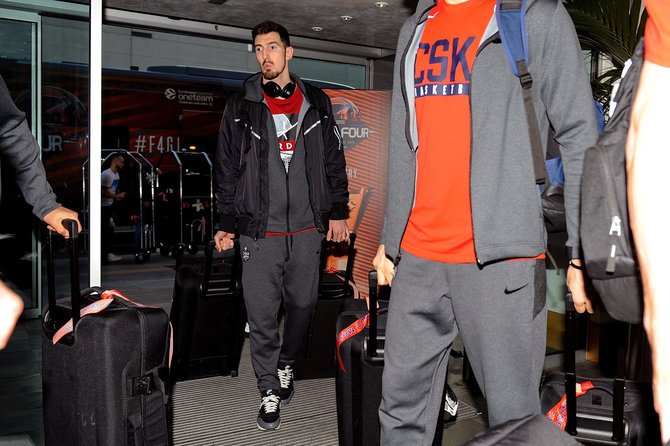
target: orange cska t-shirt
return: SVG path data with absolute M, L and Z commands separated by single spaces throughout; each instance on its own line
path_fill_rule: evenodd
M 670 67 L 670 0 L 647 0 L 645 3 L 649 14 L 649 18 L 646 24 L 645 33 L 645 59 L 649 61 L 663 66 Z
M 496 0 L 473 0 L 453 5 L 440 1 L 431 11 L 418 47 L 415 63 L 415 101 L 419 141 L 415 201 L 402 242 L 401 247 L 412 254 L 425 259 L 451 263 L 476 263 L 470 203 L 470 115 L 469 98 L 470 76 L 476 53 L 482 36 L 493 15 Z

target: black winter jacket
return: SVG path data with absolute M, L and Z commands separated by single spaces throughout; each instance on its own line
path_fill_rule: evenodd
M 263 101 L 260 73 L 248 78 L 241 92 L 232 96 L 227 102 L 222 119 L 214 163 L 214 189 L 220 220 L 219 230 L 234 234 L 236 219 L 238 233 L 256 238 L 265 238 L 268 219 L 269 196 L 268 173 L 268 152 L 279 148 L 269 148 L 268 128 L 274 126 L 269 108 Z M 290 76 L 296 82 L 310 106 L 303 119 L 300 134 L 304 139 L 306 168 L 310 202 L 316 228 L 323 233 L 327 232 L 330 219 L 342 220 L 347 218 L 348 184 L 344 154 L 340 134 L 335 122 L 329 98 L 322 90 L 304 83 L 295 75 Z M 319 111 L 316 104 L 325 104 L 327 109 Z

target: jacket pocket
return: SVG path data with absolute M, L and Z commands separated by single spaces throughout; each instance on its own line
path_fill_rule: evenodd
M 260 168 L 258 154 L 258 149 L 260 136 L 252 130 L 249 140 L 250 146 L 244 150 L 241 156 L 240 171 L 235 197 L 235 207 L 238 217 L 241 216 L 253 217 L 258 208 L 260 183 Z

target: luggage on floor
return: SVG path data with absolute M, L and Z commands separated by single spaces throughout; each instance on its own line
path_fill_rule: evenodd
M 80 292 L 79 286 L 78 245 L 77 223 L 68 219 L 64 224 L 69 231 L 70 271 L 70 297 L 56 300 L 53 250 L 50 246 L 47 261 L 48 291 L 48 307 L 44 314 L 42 324 L 42 367 L 45 444 L 56 446 L 68 445 L 149 446 L 169 444 L 167 414 L 167 370 L 169 366 L 170 329 L 167 313 L 162 309 L 140 305 L 126 299 L 119 294 L 103 293 L 99 288 L 90 288 Z
M 323 245 L 318 300 L 294 368 L 295 380 L 335 377 L 335 339 L 336 323 L 340 308 L 344 301 L 359 297 L 358 290 L 353 282 L 353 270 L 356 234 L 351 233 L 347 249 L 347 262 L 345 271 L 340 271 L 333 268 L 325 268 L 328 251 L 327 247 L 335 243 L 324 240 Z
M 580 446 L 580 443 L 576 441 L 573 437 L 557 428 L 544 414 L 535 414 L 519 419 L 511 420 L 500 425 L 492 427 L 480 433 L 462 445 L 463 446 L 570 446 Z
M 206 248 L 204 257 L 186 255 L 178 257 L 176 264 L 176 273 L 170 318 L 174 332 L 174 357 L 170 375 L 172 381 L 176 381 L 218 375 L 228 375 L 237 376 L 245 335 L 246 314 L 241 285 L 241 263 L 238 242 L 233 253 L 224 257 L 214 255 L 214 245 L 212 241 Z
M 572 298 L 569 294 L 566 300 L 566 360 L 565 373 L 549 372 L 543 378 L 541 389 L 541 397 L 542 411 L 581 443 L 588 445 L 620 445 L 655 446 L 661 444 L 658 418 L 654 410 L 651 385 L 644 383 L 631 381 L 624 379 L 625 348 L 627 341 L 628 325 L 622 323 L 615 340 L 617 347 L 617 371 L 615 379 L 607 378 L 589 379 L 575 375 L 575 349 L 576 315 Z M 576 396 L 576 383 L 580 384 L 582 396 Z M 561 400 L 565 394 L 564 405 Z
M 384 347 L 388 302 L 377 300 L 380 294 L 387 296 L 390 290 L 387 285 L 378 290 L 377 271 L 369 271 L 369 307 L 378 309 L 374 312 L 369 312 L 365 299 L 356 299 L 345 301 L 337 320 L 337 329 L 338 337 L 336 346 L 338 363 L 336 371 L 336 390 L 339 446 L 374 446 L 380 444 L 380 425 L 378 411 L 382 394 L 382 374 L 384 363 Z M 444 414 L 444 407 L 440 408 L 433 445 L 442 445 Z
M 371 446 L 379 444 L 380 427 L 378 410 L 381 399 L 381 388 L 384 348 L 384 338 L 386 323 L 386 305 L 382 305 L 379 312 L 368 312 L 366 300 L 350 300 L 342 309 L 337 319 L 336 332 L 338 334 L 337 347 L 336 391 L 339 446 Z M 377 272 L 372 270 L 369 274 L 369 308 L 377 308 Z

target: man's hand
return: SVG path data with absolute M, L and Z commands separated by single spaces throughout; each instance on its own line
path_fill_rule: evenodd
M 118 201 L 122 201 L 126 196 L 126 192 L 120 192 L 122 193 L 117 193 L 114 197 L 114 199 Z
M 222 231 L 217 231 L 214 237 L 215 245 L 218 252 L 220 252 L 224 250 L 228 250 L 234 248 L 234 240 L 233 242 L 234 233 L 230 233 Z
M 385 251 L 385 246 L 382 244 L 380 244 L 377 253 L 373 260 L 373 265 L 377 271 L 378 281 L 378 285 L 387 285 L 391 286 L 393 279 L 395 275 L 395 268 L 392 261 L 386 256 Z
M 591 301 L 586 295 L 583 271 L 571 266 L 568 266 L 566 277 L 566 285 L 572 294 L 575 310 L 579 313 L 583 313 L 586 311 L 589 313 L 594 313 Z M 576 265 L 581 267 L 582 265 L 580 259 L 572 259 L 571 262 Z
M 63 226 L 62 221 L 65 219 L 71 219 L 77 221 L 78 233 L 80 233 L 82 229 L 81 224 L 79 221 L 77 213 L 67 208 L 60 206 L 47 214 L 44 218 L 44 222 L 48 224 L 48 229 L 54 231 L 67 238 L 69 237 L 68 230 Z
M 348 226 L 346 220 L 330 220 L 329 225 L 329 229 L 326 238 L 329 241 L 337 242 L 341 242 L 349 239 L 349 231 Z
M 0 350 L 5 348 L 14 329 L 16 323 L 23 310 L 24 305 L 22 299 L 12 290 L 4 284 L 4 282 L 0 281 Z

